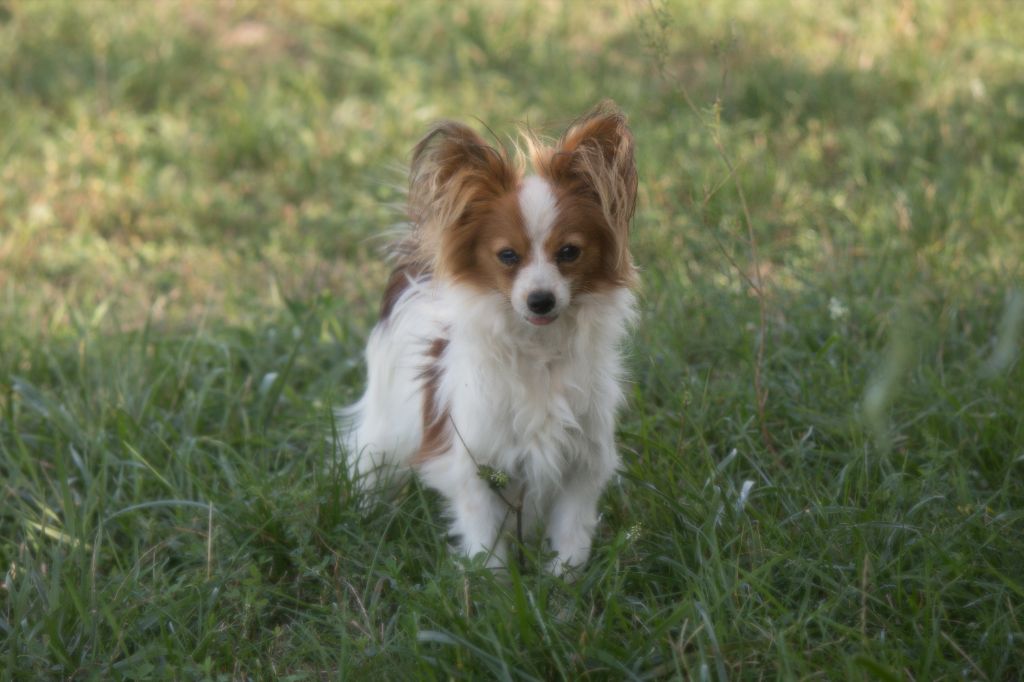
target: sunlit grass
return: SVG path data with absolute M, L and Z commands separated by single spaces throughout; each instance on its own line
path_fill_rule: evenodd
M 536 679 L 728 678 L 1017 679 L 1024 670 L 1024 395 L 1020 357 L 1024 223 L 1024 14 L 1019 3 L 890 2 L 448 3 L 66 3 L 17 1 L 0 4 L 0 582 L 0 670 L 5 678 L 282 677 Z M 523 124 L 553 133 L 604 96 L 628 110 L 640 149 L 641 194 L 632 243 L 642 274 L 642 318 L 630 347 L 633 382 L 619 435 L 626 467 L 605 498 L 594 558 L 574 585 L 547 577 L 529 547 L 525 567 L 502 579 L 460 566 L 449 556 L 436 498 L 417 486 L 366 512 L 359 507 L 330 447 L 330 409 L 357 396 L 364 381 L 361 354 L 387 270 L 378 250 L 398 219 L 405 155 L 431 120 L 451 116 L 507 135 Z M 763 426 L 753 380 L 762 333 Z M 749 205 L 752 248 L 736 183 Z

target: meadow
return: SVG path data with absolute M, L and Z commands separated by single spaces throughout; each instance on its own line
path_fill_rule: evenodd
M 710 679 L 1014 680 L 1024 677 L 1024 381 L 1024 5 L 1018 2 L 743 0 L 442 2 L 0 0 L 0 679 Z M 641 274 L 641 317 L 629 346 L 631 385 L 618 436 L 625 465 L 605 496 L 593 558 L 574 583 L 542 573 L 543 547 L 525 547 L 523 561 L 502 578 L 452 559 L 436 496 L 413 484 L 392 501 L 363 510 L 331 444 L 331 409 L 359 395 L 365 377 L 361 354 L 388 270 L 380 250 L 399 221 L 407 153 L 432 120 L 454 117 L 505 140 L 522 124 L 553 135 L 603 97 L 628 111 L 639 148 L 640 196 L 631 243 Z

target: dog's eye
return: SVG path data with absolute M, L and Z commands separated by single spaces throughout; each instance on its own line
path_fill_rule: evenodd
M 498 252 L 497 255 L 498 260 L 505 265 L 509 266 L 513 266 L 519 263 L 520 259 L 519 255 L 512 249 L 506 248 Z
M 567 244 L 559 249 L 556 255 L 556 261 L 560 263 L 567 263 L 575 261 L 581 255 L 581 249 L 577 246 L 571 244 Z

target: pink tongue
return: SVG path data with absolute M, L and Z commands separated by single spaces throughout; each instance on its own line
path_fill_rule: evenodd
M 540 326 L 550 324 L 555 318 L 543 317 L 537 317 L 535 318 L 527 318 L 532 324 Z

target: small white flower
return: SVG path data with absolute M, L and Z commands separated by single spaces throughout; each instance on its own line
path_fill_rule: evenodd
M 832 320 L 839 321 L 846 319 L 849 315 L 849 308 L 840 300 L 834 296 L 829 299 L 828 308 L 830 317 Z

